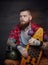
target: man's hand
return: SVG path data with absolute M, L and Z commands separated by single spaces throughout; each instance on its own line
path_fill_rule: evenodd
M 28 57 L 28 55 L 27 50 L 23 47 L 19 45 L 18 47 L 17 45 L 17 48 L 22 55 L 22 56 L 27 57 Z
M 31 45 L 39 46 L 40 45 L 40 41 L 34 38 L 32 38 L 30 39 L 28 44 Z
M 42 48 L 45 50 L 48 50 L 48 42 L 43 42 Z

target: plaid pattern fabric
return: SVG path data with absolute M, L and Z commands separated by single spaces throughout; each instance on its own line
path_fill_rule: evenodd
M 12 38 L 16 40 L 16 42 L 14 43 L 20 44 L 20 40 L 19 40 L 21 29 L 19 25 L 18 25 L 16 26 L 15 26 L 13 30 L 11 30 L 9 34 L 9 38 Z M 40 26 L 34 23 L 34 24 L 31 25 L 31 29 L 35 32 L 34 33 L 38 30 Z M 48 39 L 47 37 L 48 37 L 46 33 L 45 32 L 43 36 L 45 41 L 46 40 Z
M 16 40 L 16 42 L 14 43 L 20 44 L 19 38 L 20 34 L 20 30 L 21 31 L 19 26 L 18 25 L 14 27 L 13 30 L 11 30 L 9 34 L 9 38 L 12 38 Z

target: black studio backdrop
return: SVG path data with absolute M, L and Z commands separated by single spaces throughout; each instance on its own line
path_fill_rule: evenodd
M 5 55 L 6 45 L 7 47 L 6 43 L 9 35 L 9 31 L 17 24 L 19 23 L 19 10 L 23 8 L 31 8 L 33 11 L 40 12 L 40 13 L 39 17 L 34 18 L 34 19 L 36 22 L 37 23 L 43 27 L 46 31 L 48 34 L 48 2 L 47 1 L 35 0 L 30 1 L 32 0 L 30 0 L 26 1 L 28 0 L 24 1 L 26 0 L 20 0 L 22 1 L 18 0 L 14 1 L 9 1 L 5 0 L 7 1 L 0 1 L 0 60 L 2 65 L 4 63 L 2 63 L 5 58 Z M 39 20 L 40 19 L 42 20 Z

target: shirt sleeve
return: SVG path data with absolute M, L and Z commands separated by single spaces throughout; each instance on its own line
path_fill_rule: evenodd
M 13 28 L 14 29 L 10 31 L 9 36 L 9 41 L 14 42 L 18 44 L 20 44 L 19 35 L 20 37 L 20 30 L 18 26 L 17 26 Z
M 47 59 L 48 57 L 48 46 L 44 48 L 44 54 Z M 44 37 L 43 38 L 44 42 L 48 42 L 48 34 L 44 32 Z
M 16 40 L 16 32 L 15 34 L 16 30 L 11 30 L 9 34 L 8 41 L 14 42 L 15 44 Z
M 43 40 L 46 42 L 48 42 L 48 35 L 45 31 L 43 35 Z

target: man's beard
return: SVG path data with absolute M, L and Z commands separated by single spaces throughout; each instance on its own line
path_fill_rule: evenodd
M 22 24 L 20 24 L 21 30 L 25 30 L 25 28 L 29 25 L 29 21 L 28 23 Z

